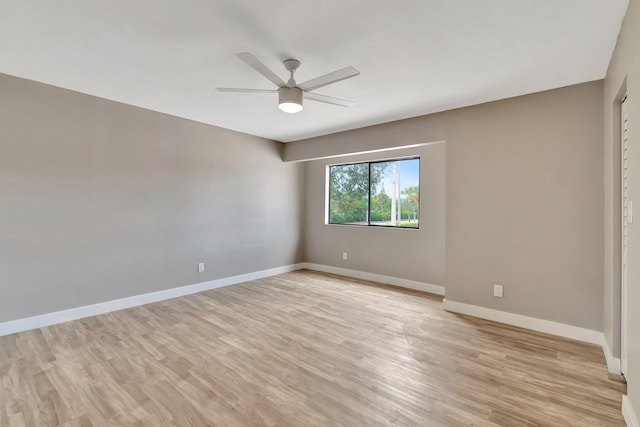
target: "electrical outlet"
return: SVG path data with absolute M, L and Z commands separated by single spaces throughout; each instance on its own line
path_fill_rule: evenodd
M 503 287 L 502 285 L 494 284 L 494 288 L 493 293 L 494 297 L 502 298 L 503 296 Z
M 342 260 L 343 258 L 343 260 L 347 260 L 348 258 L 348 254 L 347 252 L 343 252 Z
M 205 264 L 203 263 L 198 263 L 198 271 L 199 273 L 204 272 L 205 266 Z

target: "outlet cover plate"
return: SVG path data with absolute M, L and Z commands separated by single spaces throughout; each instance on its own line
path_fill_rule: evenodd
M 502 285 L 494 284 L 494 297 L 502 298 L 503 296 L 503 287 Z

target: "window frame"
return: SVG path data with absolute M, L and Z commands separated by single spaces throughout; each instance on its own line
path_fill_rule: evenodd
M 386 163 L 397 161 L 418 160 L 418 178 L 419 196 L 421 191 L 421 166 L 422 168 L 421 156 L 417 155 L 412 156 L 384 159 L 372 160 L 368 161 L 366 160 L 354 162 L 327 164 L 326 166 L 325 217 L 325 225 L 336 226 L 374 227 L 376 228 L 391 229 L 416 230 L 420 230 L 420 218 L 418 218 L 418 227 L 406 227 L 389 225 L 371 224 L 371 164 Z M 332 223 L 330 210 L 331 208 L 331 167 L 357 165 L 359 164 L 368 164 L 368 178 L 367 207 L 366 224 L 348 223 Z M 418 211 L 420 211 L 420 199 L 419 197 Z

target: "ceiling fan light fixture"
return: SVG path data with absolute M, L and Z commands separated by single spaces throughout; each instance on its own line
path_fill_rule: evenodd
M 278 89 L 279 99 L 279 109 L 287 113 L 297 113 L 303 110 L 303 92 L 300 88 L 296 87 L 282 87 Z
M 252 54 L 248 52 L 243 52 L 235 55 L 276 86 L 279 97 L 278 109 L 290 114 L 297 113 L 303 110 L 303 96 L 313 101 L 346 107 L 352 107 L 355 103 L 347 100 L 319 94 L 311 91 L 359 75 L 359 71 L 351 66 L 346 67 L 299 84 L 295 82 L 294 74 L 301 64 L 298 60 L 288 59 L 283 62 L 285 68 L 290 74 L 290 79 L 286 82 L 282 79 Z M 274 93 L 276 90 L 240 88 L 222 88 L 218 87 L 217 90 L 223 92 L 258 93 Z

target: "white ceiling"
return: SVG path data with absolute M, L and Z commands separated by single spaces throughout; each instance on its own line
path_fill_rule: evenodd
M 57 0 L 1 0 L 0 5 L 0 72 L 9 74 L 214 125 L 285 142 L 604 78 L 628 0 L 283 0 Z M 234 55 L 249 50 L 286 81 L 282 60 L 292 57 L 303 62 L 296 76 L 298 83 L 348 65 L 356 67 L 362 75 L 316 90 L 320 93 L 356 101 L 356 106 L 350 109 L 309 101 L 298 115 L 283 114 L 277 107 L 277 94 L 223 94 L 212 89 L 217 86 L 271 89 L 273 85 Z

